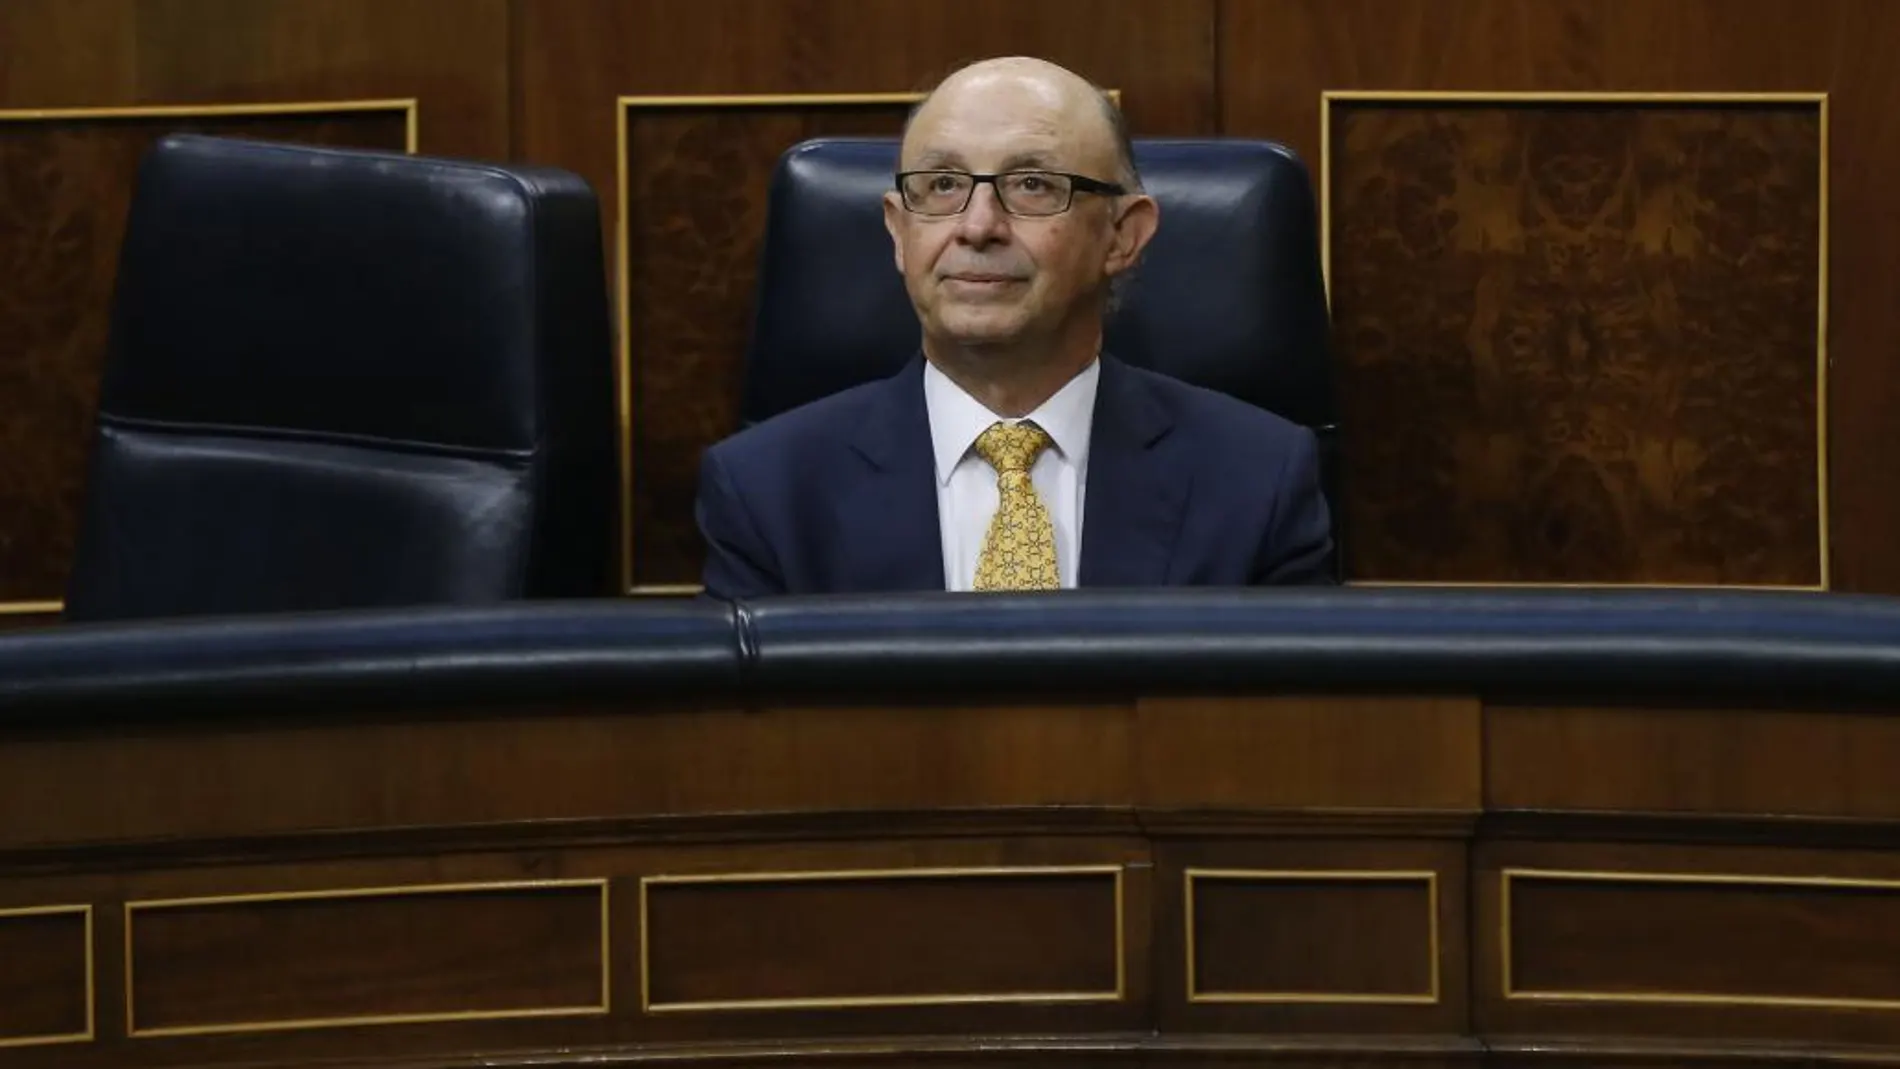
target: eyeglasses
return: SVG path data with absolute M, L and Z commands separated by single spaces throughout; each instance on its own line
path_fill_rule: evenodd
M 895 182 L 908 211 L 928 216 L 957 216 L 967 208 L 978 184 L 991 183 L 1004 210 L 1011 215 L 1032 217 L 1056 215 L 1068 211 L 1077 192 L 1116 195 L 1126 194 L 1124 186 L 1075 174 L 1047 171 L 1012 171 L 993 175 L 944 170 L 898 172 Z

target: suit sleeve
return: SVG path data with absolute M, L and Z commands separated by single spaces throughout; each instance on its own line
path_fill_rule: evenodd
M 741 599 L 785 593 L 784 579 L 777 566 L 776 559 L 735 487 L 716 449 L 706 451 L 702 458 L 695 516 L 707 552 L 701 578 L 705 596 L 725 600 Z
M 1330 512 L 1322 488 L 1317 440 L 1311 431 L 1302 429 L 1293 451 L 1279 472 L 1271 521 L 1255 561 L 1252 585 L 1331 585 L 1337 582 L 1334 560 L 1335 549 Z

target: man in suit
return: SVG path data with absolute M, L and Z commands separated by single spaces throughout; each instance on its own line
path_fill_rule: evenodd
M 703 458 L 696 515 L 708 550 L 703 580 L 707 595 L 722 598 L 829 592 L 1044 589 L 1083 586 L 1246 585 L 1329 582 L 1333 545 L 1313 436 L 1308 430 L 1232 398 L 1126 365 L 1101 349 L 1114 281 L 1132 268 L 1160 222 L 1157 202 L 1143 194 L 1120 112 L 1096 87 L 1060 66 L 1015 56 L 967 66 L 943 81 L 913 113 L 902 142 L 900 173 L 882 205 L 895 256 L 922 328 L 922 353 L 898 374 L 783 413 L 712 447 Z

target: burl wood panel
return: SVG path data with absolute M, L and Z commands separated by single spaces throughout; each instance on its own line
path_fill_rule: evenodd
M 1829 514 L 1831 589 L 1900 593 L 1900 501 L 1889 474 L 1900 461 L 1900 439 L 1891 416 L 1900 403 L 1900 303 L 1891 300 L 1891 278 L 1900 277 L 1900 215 L 1891 211 L 1888 175 L 1900 167 L 1900 138 L 1893 137 L 1889 102 L 1900 97 L 1900 67 L 1881 43 L 1900 37 L 1900 6 L 1880 0 L 1443 0 L 1276 0 L 1221 3 L 1219 79 L 1223 133 L 1288 138 L 1313 161 L 1318 161 L 1320 96 L 1325 90 L 1707 92 L 1827 92 L 1833 163 L 1829 176 Z M 1763 313 L 1734 300 L 1734 314 L 1746 321 Z M 1482 578 L 1512 579 L 1507 559 Z
M 1341 380 L 1351 576 L 1384 580 L 1818 585 L 1822 580 L 1818 435 L 1821 121 L 1818 104 L 1402 103 L 1345 100 L 1330 110 L 1330 275 Z
M 89 1038 L 92 1032 L 92 996 L 89 960 L 92 953 L 87 912 L 82 908 L 51 908 L 41 911 L 0 911 L 0 1049 Z
M 1605 874 L 1591 878 L 1506 871 L 1509 997 L 1580 996 L 1634 1001 L 1863 1003 L 1863 1008 L 1900 1009 L 1900 973 L 1893 964 L 1900 952 L 1900 882 L 1858 884 L 1792 877 L 1747 879 L 1716 877 L 1663 879 L 1634 874 Z
M 1437 998 L 1438 940 L 1436 929 L 1437 899 L 1432 874 L 1253 872 L 1245 870 L 1191 870 L 1187 873 L 1193 970 L 1189 997 L 1191 1001 L 1431 1002 Z
M 780 1003 L 809 1007 L 975 1001 L 1109 1001 L 1122 997 L 1121 920 L 1117 873 L 1099 872 L 923 874 L 704 882 L 650 882 L 645 887 L 646 1001 L 656 1010 L 735 1009 Z
M 290 1029 L 408 1019 L 605 1013 L 607 1006 L 603 883 L 398 891 L 370 889 L 320 897 L 268 897 L 176 904 L 130 904 L 130 1018 L 133 1035 Z
M 277 116 L 182 116 L 0 121 L 0 306 L 0 602 L 61 599 L 74 547 L 98 385 L 108 338 L 111 299 L 121 241 L 138 162 L 152 142 L 166 133 L 186 131 L 261 139 L 402 150 L 407 142 L 407 111 L 395 109 Z
M 1640 813 L 1680 813 L 1900 819 L 1900 718 L 1880 713 L 1803 709 L 1766 709 L 1516 706 L 1499 705 L 1486 707 L 1485 791 L 1489 805 L 1500 809 Z
M 713 428 L 735 429 L 771 170 L 783 151 L 812 136 L 895 135 L 902 127 L 907 104 L 839 105 L 811 104 L 627 108 L 626 188 L 627 292 L 622 335 L 623 373 L 631 375 L 630 439 L 632 580 L 634 585 L 697 584 L 703 550 L 693 516 L 700 455 Z

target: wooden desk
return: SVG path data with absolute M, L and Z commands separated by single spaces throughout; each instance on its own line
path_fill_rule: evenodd
M 248 715 L 41 719 L 0 730 L 0 1064 L 10 1068 L 359 1063 L 381 1066 L 712 1064 L 859 1066 L 1014 1064 L 1768 1064 L 1900 1055 L 1900 717 L 1826 702 L 1597 702 L 1340 686 L 1303 693 L 1092 693 L 1083 701 L 840 687 L 837 696 L 545 700 L 451 708 L 307 701 L 285 714 L 260 697 Z

